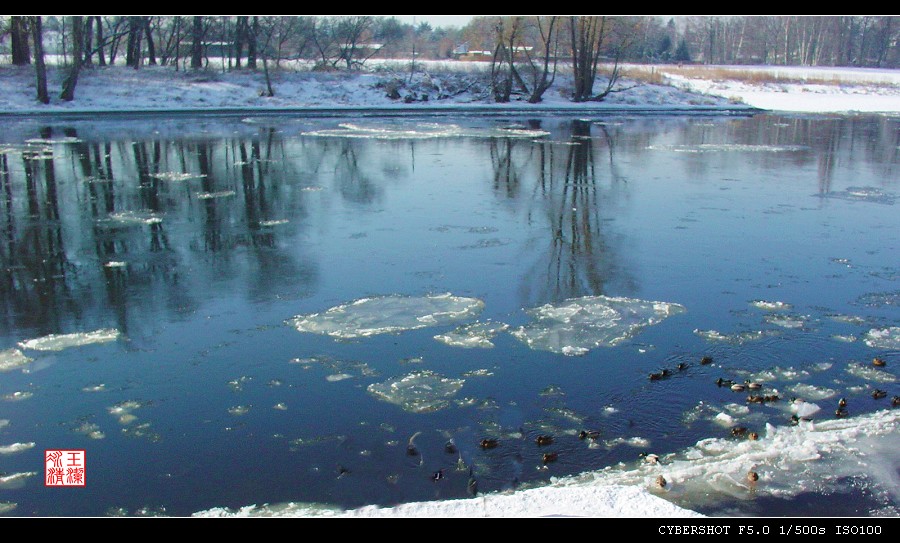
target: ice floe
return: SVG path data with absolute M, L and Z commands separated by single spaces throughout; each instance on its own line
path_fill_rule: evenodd
M 159 172 L 161 173 L 150 174 L 149 177 L 150 177 L 166 181 L 183 181 L 191 179 L 208 177 L 206 174 L 192 173 L 168 172 Z
M 892 205 L 896 198 L 893 194 L 885 192 L 876 187 L 849 187 L 843 191 L 831 191 L 818 195 L 824 197 L 852 201 L 856 201 L 876 203 Z
M 374 383 L 368 386 L 367 391 L 377 398 L 390 403 L 395 404 L 407 411 L 415 413 L 426 413 L 436 411 L 448 407 L 452 398 L 457 394 L 464 384 L 465 380 L 449 378 L 434 372 L 425 370 L 410 373 L 402 377 L 391 379 L 381 383 Z
M 162 218 L 152 212 L 132 211 L 124 211 L 120 212 L 112 213 L 108 216 L 108 220 L 117 223 L 125 225 L 150 225 L 162 223 Z
M 798 396 L 810 400 L 822 400 L 834 397 L 839 393 L 835 390 L 830 388 L 817 386 L 804 383 L 798 383 L 789 388 L 789 390 Z
M 750 331 L 733 334 L 723 334 L 715 330 L 707 330 L 695 329 L 693 333 L 709 341 L 716 342 L 721 342 L 738 345 L 742 344 L 746 342 L 760 340 L 769 337 L 780 335 L 780 331 L 770 330 Z
M 782 327 L 782 328 L 795 329 L 803 328 L 806 324 L 808 317 L 803 315 L 795 315 L 771 314 L 770 315 L 766 315 L 764 319 L 767 323 Z
M 18 401 L 28 399 L 32 397 L 33 393 L 29 391 L 14 391 L 16 392 L 8 393 L 1 398 L 6 401 Z
M 21 368 L 22 367 L 33 361 L 33 359 L 24 355 L 19 349 L 9 349 L 7 350 L 0 351 L 0 372 L 6 372 Z
M 97 424 L 84 421 L 79 426 L 74 429 L 74 432 L 80 434 L 85 435 L 92 439 L 104 439 L 105 435 Z
M 900 327 L 889 327 L 887 328 L 874 328 L 868 331 L 865 335 L 865 343 L 871 347 L 879 349 L 900 349 Z
M 513 331 L 512 335 L 533 349 L 550 351 L 570 356 L 583 355 L 593 348 L 602 346 L 613 347 L 633 337 L 645 327 L 656 324 L 668 317 L 685 311 L 685 307 L 679 304 L 600 295 L 569 299 L 559 304 L 549 304 L 525 310 L 534 321 Z
M 20 473 L 0 474 L 0 489 L 11 489 L 20 488 L 25 485 L 25 480 L 38 474 L 36 472 L 18 472 Z
M 117 418 L 119 423 L 123 425 L 128 425 L 135 421 L 138 418 L 131 412 L 143 406 L 141 403 L 133 400 L 127 400 L 119 403 L 107 409 L 109 414 Z
M 35 446 L 35 442 L 30 442 L 26 443 L 17 442 L 9 445 L 0 445 L 0 453 L 5 455 L 18 453 L 32 448 Z
M 197 192 L 197 198 L 205 200 L 208 199 L 214 199 L 235 196 L 236 192 L 232 190 L 221 190 L 223 191 L 207 192 Z
M 467 348 L 493 348 L 494 345 L 491 340 L 498 334 L 508 329 L 508 324 L 489 321 L 485 321 L 460 326 L 453 330 L 444 334 L 435 335 L 434 339 L 451 346 Z
M 891 383 L 896 382 L 897 378 L 891 373 L 882 369 L 868 365 L 863 365 L 857 362 L 849 363 L 846 369 L 847 372 L 855 377 L 871 381 L 885 383 Z
M 771 311 L 789 310 L 792 308 L 791 304 L 779 301 L 774 301 L 756 300 L 751 302 L 751 305 L 760 309 Z
M 118 340 L 121 335 L 119 331 L 114 329 L 100 329 L 95 331 L 78 333 L 64 334 L 53 334 L 20 342 L 19 344 L 20 348 L 41 351 L 60 351 L 68 348 L 94 344 L 99 344 L 112 342 Z
M 356 338 L 388 333 L 392 333 L 450 323 L 476 317 L 484 309 L 484 303 L 477 298 L 458 297 L 448 293 L 436 295 L 416 296 L 391 295 L 379 297 L 365 298 L 331 308 L 323 312 L 297 316 L 287 321 L 299 331 L 328 335 L 338 338 Z
M 339 128 L 318 130 L 302 133 L 306 136 L 374 139 L 383 140 L 414 139 L 428 139 L 458 137 L 483 138 L 535 138 L 550 135 L 550 132 L 513 127 L 481 128 L 468 128 L 453 124 L 429 123 L 420 123 L 413 125 L 362 125 L 350 123 L 340 123 Z
M 11 502 L 5 501 L 7 502 L 0 502 L 0 514 L 4 514 L 13 510 L 17 507 L 17 503 Z M 0 488 L 2 488 L 2 484 L 0 484 Z
M 701 144 L 697 145 L 652 145 L 647 148 L 653 150 L 694 153 L 719 152 L 796 152 L 809 150 L 809 147 L 794 145 L 771 145 L 731 144 Z

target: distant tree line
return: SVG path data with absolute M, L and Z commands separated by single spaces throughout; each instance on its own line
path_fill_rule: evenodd
M 67 71 L 60 97 L 71 101 L 81 68 L 121 64 L 137 69 L 155 65 L 188 69 L 259 70 L 265 72 L 269 96 L 274 94 L 269 76 L 270 64 L 276 68 L 289 61 L 301 61 L 314 70 L 361 69 L 370 58 L 409 59 L 414 71 L 416 61 L 424 59 L 476 58 L 491 62 L 491 87 L 496 101 L 509 101 L 515 95 L 536 103 L 552 84 L 562 64 L 574 74 L 573 101 L 601 100 L 613 91 L 622 62 L 733 64 L 769 64 L 819 66 L 900 67 L 900 16 L 699 16 L 664 18 L 652 16 L 478 16 L 464 27 L 432 28 L 428 23 L 408 24 L 388 16 L 0 16 L 0 53 L 7 53 L 11 64 L 34 66 L 39 101 L 49 103 L 44 56 L 50 55 Z M 594 89 L 599 71 L 603 71 L 603 88 Z

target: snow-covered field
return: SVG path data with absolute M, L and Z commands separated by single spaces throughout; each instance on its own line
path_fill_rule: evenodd
M 522 99 L 506 104 L 491 104 L 483 63 L 455 62 L 416 63 L 419 71 L 411 75 L 407 63 L 396 61 L 376 65 L 372 72 L 313 72 L 302 70 L 272 70 L 273 97 L 262 96 L 267 87 L 262 72 L 216 70 L 176 71 L 169 67 L 148 66 L 135 70 L 119 66 L 84 70 L 79 78 L 74 101 L 65 103 L 58 98 L 63 73 L 52 66 L 49 75 L 50 105 L 37 103 L 33 71 L 28 67 L 0 66 L 0 113 L 61 113 L 65 112 L 199 110 L 244 109 L 249 110 L 369 108 L 422 111 L 435 108 L 570 109 L 579 110 L 712 111 L 744 107 L 797 112 L 900 112 L 900 74 L 897 70 L 809 69 L 766 68 L 775 78 L 791 71 L 791 83 L 770 82 L 755 84 L 699 77 L 691 78 L 667 72 L 667 66 L 655 66 L 668 84 L 658 85 L 623 79 L 619 83 L 620 92 L 611 93 L 604 101 L 575 104 L 568 99 L 570 79 L 561 73 L 540 104 L 529 104 Z M 793 82 L 809 73 L 810 83 Z M 601 77 L 595 88 L 600 89 L 606 83 Z M 834 81 L 823 85 L 822 79 Z M 394 99 L 387 97 L 394 90 Z

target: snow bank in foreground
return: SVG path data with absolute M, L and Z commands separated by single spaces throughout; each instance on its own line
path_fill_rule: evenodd
M 508 493 L 494 493 L 467 499 L 402 504 L 391 508 L 368 506 L 349 511 L 319 504 L 293 503 L 243 507 L 237 510 L 215 508 L 193 515 L 208 517 L 244 516 L 413 517 L 525 517 L 558 516 L 613 517 L 682 517 L 701 516 L 692 509 L 718 504 L 725 500 L 749 500 L 766 495 L 787 498 L 807 492 L 830 493 L 844 491 L 847 478 L 862 479 L 872 492 L 886 495 L 896 503 L 900 498 L 900 411 L 893 409 L 851 418 L 801 423 L 796 426 L 775 427 L 769 424 L 757 439 L 706 439 L 682 451 L 661 457 L 655 462 L 642 462 L 636 466 L 617 465 L 598 471 L 554 480 L 546 486 Z M 656 485 L 660 475 L 667 481 L 664 487 Z M 750 478 L 751 471 L 759 477 L 755 481 Z

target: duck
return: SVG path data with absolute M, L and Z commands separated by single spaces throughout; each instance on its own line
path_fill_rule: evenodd
M 661 475 L 660 475 L 656 478 L 655 482 L 656 486 L 660 488 L 665 488 L 667 485 L 667 480 Z
M 552 453 L 547 453 L 543 454 L 542 459 L 543 463 L 545 464 L 556 461 L 558 458 L 558 453 L 554 452 Z
M 708 356 L 703 356 L 700 361 L 701 366 L 702 365 L 708 365 L 712 363 L 713 361 L 712 357 Z
M 873 400 L 874 399 L 879 399 L 883 398 L 887 396 L 887 392 L 880 389 L 875 389 L 872 393 Z
M 446 442 L 444 447 L 445 453 L 450 454 L 456 454 L 458 453 L 458 449 L 455 444 L 455 442 L 451 439 Z
M 745 385 L 743 384 L 736 383 L 731 385 L 731 390 L 737 392 L 743 392 L 745 389 Z
M 596 440 L 600 435 L 600 431 L 590 431 L 582 430 L 579 434 L 579 439 L 587 439 Z
M 762 384 L 758 382 L 756 382 L 746 381 L 746 386 L 751 390 L 758 390 L 762 388 Z
M 540 446 L 542 446 L 549 445 L 553 443 L 553 439 L 552 436 L 546 435 L 541 435 L 536 438 L 536 444 Z
M 689 367 L 688 364 L 684 363 L 685 362 L 681 362 L 677 364 L 676 369 L 680 371 L 683 371 Z
M 726 386 L 731 386 L 733 383 L 733 381 L 729 379 L 724 379 L 720 377 L 716 381 L 717 386 L 721 387 Z
M 759 480 L 759 476 L 757 472 L 752 470 L 748 472 L 747 476 L 747 480 L 752 483 L 754 483 L 758 481 Z
M 750 432 L 748 435 L 748 439 L 755 441 L 759 439 L 759 434 L 756 432 Z
M 843 418 L 849 415 L 846 409 L 840 408 L 835 412 L 836 419 L 837 418 Z
M 739 427 L 732 427 L 731 432 L 732 436 L 737 437 L 742 437 L 746 435 L 748 431 L 749 430 L 745 427 L 737 426 Z
M 777 395 L 766 395 L 763 397 L 765 402 L 772 402 L 777 401 L 781 398 Z
M 441 469 L 433 473 L 431 477 L 432 481 L 436 482 L 443 479 L 444 477 L 444 471 L 445 470 Z
M 648 378 L 652 381 L 657 380 L 661 380 L 664 376 L 665 375 L 661 372 L 658 372 L 654 373 L 650 373 Z
M 900 396 L 894 396 L 892 397 L 892 401 L 891 403 L 892 407 L 896 407 L 900 406 Z
M 847 404 L 847 402 L 845 398 L 841 398 L 838 403 L 838 407 L 841 409 L 846 408 Z
M 499 445 L 499 441 L 496 439 L 487 438 L 481 440 L 480 445 L 482 449 L 491 449 L 495 448 Z
M 747 402 L 750 403 L 759 403 L 761 404 L 765 402 L 765 398 L 763 396 L 757 395 L 749 395 L 747 398 Z
M 872 362 L 873 366 L 879 367 L 883 367 L 886 366 L 886 361 L 881 358 L 877 357 L 875 357 Z

